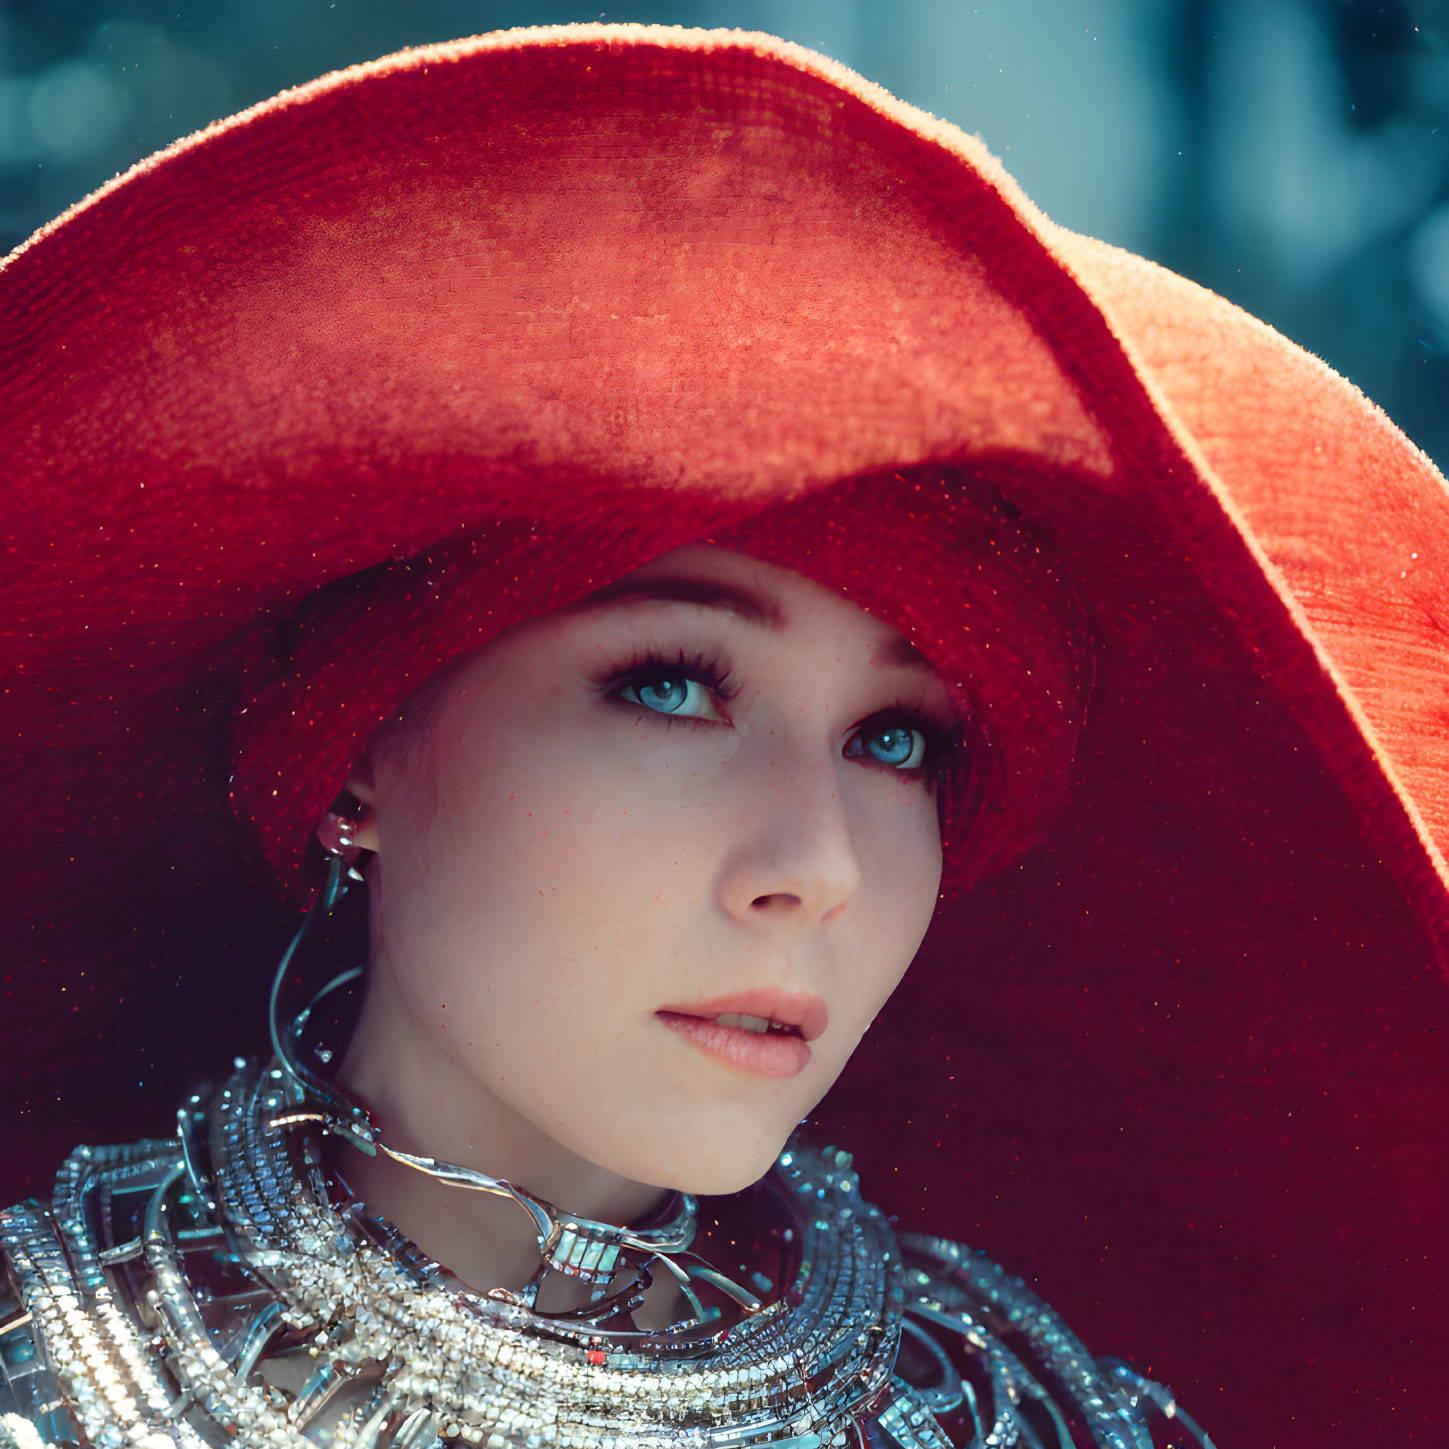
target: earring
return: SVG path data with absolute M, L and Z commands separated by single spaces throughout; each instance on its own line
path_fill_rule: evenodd
M 332 978 L 295 1016 L 289 1016 L 282 1004 L 284 989 L 292 974 L 293 961 L 318 920 L 329 917 L 352 883 L 365 881 L 358 864 L 369 854 L 355 843 L 354 833 L 367 815 L 366 807 L 359 807 L 360 813 L 355 819 L 334 810 L 326 811 L 315 833 L 325 855 L 327 872 L 314 904 L 306 913 L 274 972 L 268 1007 L 270 1037 L 277 1066 L 293 1084 L 299 1099 L 295 1109 L 282 1115 L 273 1125 L 291 1125 L 311 1120 L 347 1139 L 366 1153 L 375 1154 L 378 1132 L 369 1110 L 335 1084 L 324 1080 L 302 1061 L 299 1051 L 302 1033 L 311 1010 L 327 995 L 361 977 L 361 967 L 353 967 Z
M 355 816 L 344 815 L 335 809 L 330 809 L 323 815 L 315 834 L 330 864 L 333 859 L 340 860 L 347 878 L 353 882 L 364 879 L 356 865 L 360 858 L 368 853 L 355 843 L 354 834 L 367 819 L 370 811 L 364 806 L 358 806 L 360 813 Z

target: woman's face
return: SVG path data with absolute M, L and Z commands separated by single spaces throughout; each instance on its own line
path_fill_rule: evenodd
M 381 735 L 359 789 L 372 808 L 373 974 L 386 973 L 406 1051 L 445 1054 L 452 1095 L 477 1091 L 477 1112 L 496 1108 L 589 1163 L 638 1182 L 708 1193 L 736 1191 L 758 1178 L 837 1075 L 909 964 L 933 915 L 942 864 L 931 766 L 957 729 L 948 688 L 898 632 L 802 577 L 724 550 L 693 546 L 670 553 L 579 605 L 509 630 L 449 675 L 415 717 Z

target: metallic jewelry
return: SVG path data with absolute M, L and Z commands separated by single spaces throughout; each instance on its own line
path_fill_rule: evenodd
M 353 837 L 366 816 L 366 811 L 354 818 L 332 809 L 324 813 L 315 835 L 328 859 L 335 857 L 341 859 L 351 879 L 360 881 L 362 877 L 356 863 L 365 852 L 357 846 Z
M 0 1214 L 0 1254 L 17 1297 L 0 1303 L 0 1449 L 74 1445 L 116 1449 L 201 1449 L 225 1441 L 240 1449 L 435 1449 L 452 1445 L 508 1449 L 950 1449 L 950 1445 L 1071 1449 L 1073 1431 L 1100 1449 L 1146 1449 L 1178 1430 L 1206 1449 L 1210 1442 L 1165 1389 L 1113 1360 L 1094 1360 L 1059 1317 L 1018 1280 L 962 1244 L 908 1234 L 897 1242 L 881 1212 L 862 1199 L 848 1153 L 788 1147 L 763 1185 L 778 1239 L 799 1251 L 793 1275 L 757 1313 L 639 1331 L 581 1312 L 547 1315 L 509 1297 L 460 1291 L 407 1240 L 328 1195 L 318 1133 L 273 1127 L 297 1096 L 285 1071 L 242 1064 L 220 1092 L 190 1105 L 193 1151 L 174 1140 L 77 1151 L 61 1171 L 53 1206 L 27 1203 Z
M 622 1327 L 599 1304 L 561 1314 L 543 1314 L 507 1295 L 461 1291 L 407 1241 L 328 1196 L 318 1134 L 272 1126 L 297 1101 L 293 1082 L 276 1066 L 243 1066 L 209 1103 L 193 1103 L 199 1153 L 191 1158 L 175 1143 L 143 1143 L 124 1156 L 82 1150 L 69 1164 L 52 1214 L 32 1204 L 0 1216 L 0 1238 L 29 1311 L 37 1314 L 65 1396 L 90 1443 L 201 1446 L 193 1421 L 208 1420 L 248 1449 L 301 1449 L 318 1429 L 335 1445 L 424 1449 L 438 1438 L 490 1446 L 684 1445 L 722 1449 L 791 1442 L 801 1449 L 832 1442 L 890 1386 L 900 1322 L 900 1256 L 883 1215 L 861 1201 L 847 1154 L 784 1153 L 767 1189 L 783 1238 L 799 1250 L 800 1264 L 786 1292 L 754 1314 L 711 1311 L 654 1330 Z M 128 1183 L 145 1187 L 136 1208 L 138 1248 L 120 1271 L 153 1330 L 116 1311 L 93 1224 L 101 1201 L 119 1203 Z M 305 1381 L 283 1392 L 254 1368 L 302 1351 L 312 1359 Z M 212 1259 L 235 1265 L 229 1282 L 201 1269 Z M 92 1374 L 115 1388 L 94 1392 Z

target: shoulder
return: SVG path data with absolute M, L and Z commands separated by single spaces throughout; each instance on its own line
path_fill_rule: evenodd
M 107 1376 L 97 1371 L 102 1361 L 127 1363 L 142 1352 L 142 1336 L 124 1301 L 124 1275 L 108 1271 L 139 1255 L 145 1211 L 158 1186 L 175 1170 L 181 1159 L 180 1144 L 174 1140 L 147 1140 L 118 1147 L 78 1148 L 61 1168 L 51 1202 L 32 1199 L 0 1212 L 0 1449 L 29 1449 L 87 1443 L 95 1430 L 115 1421 L 114 1406 L 105 1404 Z
M 903 1328 L 897 1378 L 910 1387 L 911 1396 L 960 1442 L 1029 1443 L 1074 1443 L 1073 1430 L 1085 1430 L 1088 1442 L 1146 1449 L 1175 1426 L 1200 1444 L 1211 1444 L 1192 1418 L 1178 1407 L 1169 1389 L 1144 1377 L 1123 1360 L 1094 1357 L 1059 1315 L 1023 1282 L 982 1253 L 960 1243 L 919 1234 L 902 1234 Z

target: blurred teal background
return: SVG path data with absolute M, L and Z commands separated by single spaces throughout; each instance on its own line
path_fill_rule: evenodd
M 1449 0 L 909 0 L 636 0 L 617 9 L 540 0 L 0 0 L 0 250 L 6 250 L 115 173 L 180 135 L 328 70 L 410 45 L 516 25 L 601 18 L 764 29 L 823 51 L 912 102 L 981 135 L 1055 220 L 1143 253 L 1225 294 L 1320 354 L 1382 404 L 1441 465 L 1449 464 Z

